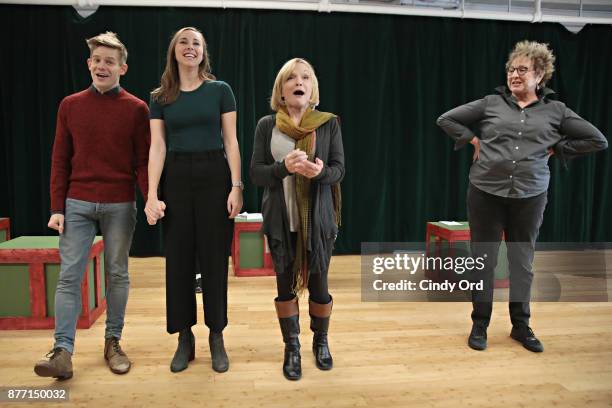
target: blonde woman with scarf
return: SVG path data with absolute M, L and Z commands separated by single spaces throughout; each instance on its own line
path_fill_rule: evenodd
M 306 287 L 309 292 L 309 312 L 313 337 L 313 351 L 317 367 L 322 370 L 331 370 L 333 362 L 328 345 L 327 335 L 332 306 L 332 298 L 329 293 L 327 275 L 333 247 L 340 222 L 340 182 L 344 176 L 344 154 L 340 129 L 336 115 L 313 109 L 319 102 L 318 82 L 313 67 L 305 59 L 295 58 L 285 63 L 278 73 L 272 90 L 271 107 L 276 113 L 262 118 L 257 125 L 250 171 L 251 178 L 256 185 L 265 187 L 262 203 L 263 221 L 262 231 L 267 236 L 276 272 L 278 297 L 274 300 L 285 346 L 283 373 L 288 380 L 301 379 L 300 334 L 298 298 Z

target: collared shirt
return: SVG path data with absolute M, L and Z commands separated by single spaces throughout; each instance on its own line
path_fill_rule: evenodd
M 456 141 L 455 150 L 464 146 L 475 136 L 480 139 L 480 150 L 479 157 L 472 165 L 470 171 L 470 182 L 483 191 L 502 197 L 519 198 L 531 197 L 545 192 L 548 188 L 550 178 L 548 149 L 552 148 L 561 161 L 607 148 L 607 140 L 599 130 L 568 108 L 561 102 L 551 99 L 555 92 L 545 87 L 538 95 L 538 100 L 522 108 L 505 86 L 496 88 L 496 93 L 450 110 L 439 117 L 437 123 L 444 131 Z
M 107 91 L 103 93 L 100 92 L 92 83 L 92 84 L 89 89 L 93 92 L 100 95 L 117 95 L 121 92 L 121 88 L 120 85 L 118 85 Z

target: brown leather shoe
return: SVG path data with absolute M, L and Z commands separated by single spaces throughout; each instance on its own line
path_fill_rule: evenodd
M 119 343 L 119 339 L 113 337 L 105 340 L 104 356 L 111 371 L 116 374 L 124 374 L 128 372 L 131 367 L 131 363 L 127 356 L 123 351 Z
M 47 359 L 40 360 L 35 365 L 34 370 L 37 375 L 44 377 L 53 377 L 62 380 L 70 379 L 73 375 L 73 371 L 71 359 L 71 354 L 63 348 L 58 347 L 50 351 L 46 356 Z

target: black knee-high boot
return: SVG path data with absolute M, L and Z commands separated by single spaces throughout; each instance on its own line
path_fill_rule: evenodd
M 317 367 L 322 370 L 330 370 L 333 366 L 333 360 L 329 350 L 328 339 L 327 337 L 330 319 L 333 304 L 333 300 L 330 296 L 330 302 L 326 304 L 320 304 L 309 300 L 309 312 L 311 319 L 310 327 L 314 334 L 312 347 Z
M 279 301 L 275 299 L 275 305 L 285 346 L 283 368 L 283 373 L 286 378 L 290 380 L 299 380 L 302 374 L 301 367 L 301 362 L 299 336 L 300 331 L 299 320 L 299 310 L 297 296 L 293 299 L 288 301 Z

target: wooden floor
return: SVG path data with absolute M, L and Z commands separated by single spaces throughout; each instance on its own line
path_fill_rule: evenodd
M 330 286 L 335 302 L 330 332 L 330 342 L 335 364 L 330 372 L 316 370 L 310 350 L 311 335 L 306 312 L 302 314 L 303 378 L 297 382 L 285 381 L 281 369 L 283 347 L 272 301 L 275 294 L 275 282 L 273 277 L 229 278 L 229 325 L 224 334 L 231 364 L 228 373 L 218 374 L 211 370 L 206 329 L 201 322 L 196 328 L 196 358 L 185 372 L 170 373 L 169 364 L 176 346 L 176 336 L 167 335 L 165 328 L 164 263 L 162 258 L 131 259 L 131 290 L 122 345 L 133 362 L 132 372 L 123 376 L 114 375 L 106 368 L 102 353 L 105 315 L 91 329 L 78 331 L 74 359 L 75 378 L 61 383 L 35 376 L 32 365 L 52 347 L 52 330 L 0 332 L 0 386 L 41 387 L 56 385 L 69 388 L 71 403 L 80 406 L 131 407 L 135 406 L 274 407 L 531 407 L 612 407 L 612 303 L 533 303 L 532 308 L 532 325 L 545 347 L 545 353 L 533 354 L 509 338 L 510 324 L 505 303 L 496 303 L 489 333 L 489 348 L 483 352 L 473 351 L 465 345 L 470 324 L 468 303 L 361 303 L 359 256 L 337 256 L 332 259 Z M 307 311 L 307 302 L 301 300 L 302 311 Z M 198 321 L 203 321 L 200 306 Z

